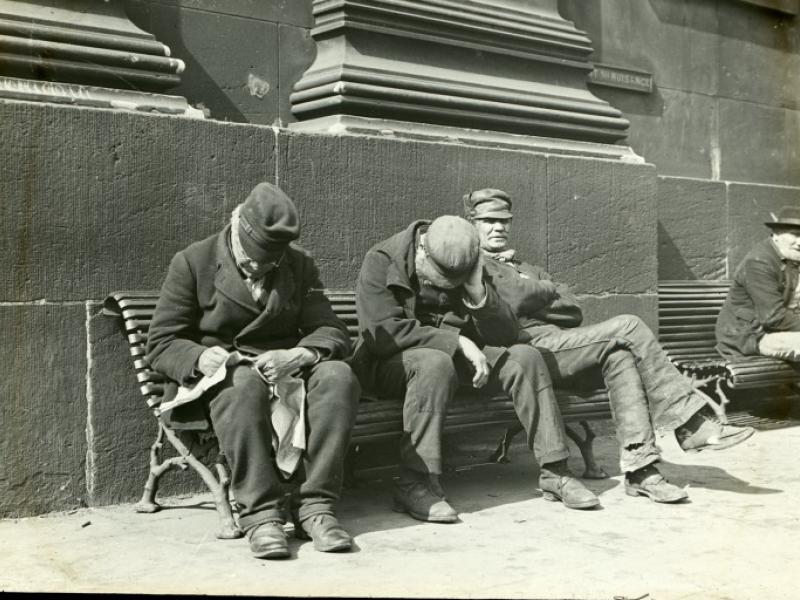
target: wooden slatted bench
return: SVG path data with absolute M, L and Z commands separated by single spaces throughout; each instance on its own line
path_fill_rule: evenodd
M 709 383 L 714 386 L 719 399 L 718 414 L 725 420 L 725 409 L 729 401 L 726 391 L 792 384 L 800 381 L 800 371 L 785 361 L 767 357 L 748 357 L 725 359 L 716 351 L 715 326 L 717 316 L 726 298 L 730 285 L 728 280 L 669 280 L 658 282 L 658 309 L 659 321 L 658 338 L 670 359 L 680 371 L 700 384 Z
M 156 501 L 159 478 L 171 468 L 194 468 L 212 492 L 220 521 L 217 538 L 234 538 L 242 535 L 233 518 L 229 498 L 229 479 L 223 457 L 219 454 L 213 432 L 176 431 L 166 426 L 160 415 L 159 406 L 164 390 L 165 378 L 151 368 L 146 355 L 147 337 L 159 290 L 115 291 L 105 299 L 103 313 L 118 318 L 126 336 L 140 392 L 158 420 L 157 438 L 150 450 L 150 469 L 142 497 L 135 507 L 138 512 L 156 512 L 160 507 Z M 504 463 L 511 439 L 520 426 L 511 400 L 504 396 L 483 396 L 467 392 L 460 394 L 448 409 L 445 425 L 446 432 L 493 426 L 507 426 L 506 433 L 489 460 Z M 567 426 L 567 433 L 581 451 L 585 465 L 584 477 L 601 478 L 607 476 L 595 460 L 592 443 L 595 436 L 587 421 L 611 418 L 610 408 L 605 390 L 556 390 L 564 422 L 579 422 L 584 430 L 584 436 Z M 346 466 L 351 479 L 359 451 L 363 444 L 400 438 L 403 434 L 402 403 L 401 399 L 381 400 L 364 395 L 360 402 Z M 344 321 L 353 340 L 357 339 L 359 331 L 353 291 L 325 291 L 335 312 Z M 165 437 L 175 449 L 177 456 L 161 461 L 161 453 Z M 217 459 L 212 470 L 200 459 L 214 452 Z

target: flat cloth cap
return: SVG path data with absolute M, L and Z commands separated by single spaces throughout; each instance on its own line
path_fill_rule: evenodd
M 241 207 L 239 215 L 239 230 L 241 244 L 248 257 L 256 261 L 266 261 L 285 250 L 288 244 L 299 237 L 300 231 L 299 214 L 292 200 L 279 187 L 267 182 L 257 184 Z
M 508 194 L 501 190 L 492 188 L 486 188 L 463 195 L 464 215 L 469 219 L 493 218 L 502 219 L 511 219 L 513 215 L 511 212 L 512 203 Z
M 454 285 L 461 285 L 472 270 L 478 258 L 480 250 L 478 234 L 473 226 L 461 217 L 447 215 L 435 219 L 429 227 L 424 239 L 424 248 L 430 263 L 443 278 Z

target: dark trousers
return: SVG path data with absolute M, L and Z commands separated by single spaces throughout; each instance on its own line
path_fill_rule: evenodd
M 684 423 L 705 404 L 705 400 L 671 363 L 649 328 L 640 318 L 632 315 L 621 315 L 597 324 L 583 327 L 564 329 L 549 325 L 524 329 L 531 337 L 530 343 L 541 352 L 556 385 L 590 370 L 600 370 L 607 389 L 621 449 L 620 460 L 622 472 L 632 471 L 659 460 L 659 452 L 655 442 L 654 427 L 661 431 L 670 431 Z
M 239 524 L 244 531 L 269 520 L 284 521 L 285 486 L 276 468 L 272 443 L 269 389 L 261 377 L 249 366 L 239 365 L 230 371 L 219 392 L 209 405 L 211 420 L 222 450 L 231 468 L 231 488 L 239 508 Z M 303 520 L 315 514 L 330 512 L 340 493 L 343 477 L 343 464 L 355 419 L 360 388 L 349 366 L 342 362 L 330 361 L 317 364 L 305 374 L 306 390 L 307 445 L 303 462 L 305 477 L 298 489 L 299 519 Z
M 400 451 L 401 465 L 414 471 L 432 474 L 442 474 L 442 436 L 447 407 L 452 400 L 459 385 L 471 383 L 472 369 L 460 354 L 454 360 L 446 353 L 433 349 L 411 349 L 399 353 L 377 364 L 375 389 L 384 397 L 404 397 L 403 413 L 404 431 Z M 514 345 L 493 366 L 487 383 L 480 393 L 505 393 L 512 399 L 515 410 L 527 433 L 528 445 L 534 452 L 540 465 L 567 458 L 569 454 L 563 423 L 546 366 L 537 350 L 525 345 Z

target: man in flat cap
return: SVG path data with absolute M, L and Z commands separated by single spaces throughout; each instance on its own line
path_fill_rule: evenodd
M 216 373 L 233 350 L 253 358 L 252 363 L 229 366 L 224 381 L 208 390 L 199 400 L 177 407 L 167 414 L 177 429 L 209 418 L 231 470 L 231 487 L 239 509 L 239 526 L 246 532 L 252 553 L 259 558 L 281 558 L 290 555 L 284 528 L 286 508 L 293 509 L 297 537 L 310 537 L 319 551 L 341 551 L 351 549 L 351 538 L 338 523 L 333 510 L 341 489 L 343 464 L 361 390 L 350 368 L 341 360 L 350 354 L 350 341 L 345 325 L 337 318 L 323 293 L 318 271 L 309 253 L 290 243 L 298 238 L 300 230 L 298 211 L 289 197 L 276 186 L 261 182 L 233 212 L 230 222 L 221 232 L 189 246 L 172 258 L 149 331 L 148 356 L 153 367 L 172 380 L 163 401 L 174 397 L 178 385 L 190 386 L 204 375 Z M 284 484 L 276 468 L 271 411 L 273 385 L 298 371 L 305 383 L 305 417 L 308 433 L 302 458 L 305 476 L 294 497 L 294 507 L 284 507 Z
M 521 323 L 520 340 L 538 349 L 546 362 L 555 385 L 576 376 L 599 371 L 607 388 L 621 448 L 620 455 L 621 470 L 625 473 L 626 492 L 632 496 L 645 496 L 656 502 L 673 503 L 688 498 L 684 490 L 668 482 L 658 471 L 659 451 L 656 445 L 654 427 L 664 431 L 674 431 L 680 447 L 686 451 L 727 448 L 743 441 L 753 434 L 754 429 L 723 425 L 715 416 L 704 394 L 692 386 L 670 362 L 647 325 L 636 315 L 621 315 L 594 325 L 582 326 L 582 312 L 576 298 L 564 284 L 554 283 L 550 275 L 540 267 L 521 261 L 509 245 L 509 235 L 512 219 L 512 203 L 508 194 L 498 189 L 486 188 L 466 194 L 463 198 L 465 215 L 476 227 L 486 262 L 486 270 L 500 295 L 512 308 Z
M 777 217 L 765 224 L 771 231 L 771 235 L 756 244 L 738 266 L 725 302 L 719 314 L 716 326 L 717 349 L 722 355 L 730 358 L 753 355 L 763 355 L 795 362 L 800 361 L 800 278 L 797 273 L 800 262 L 800 207 L 786 206 L 781 209 Z
M 509 307 L 486 280 L 476 232 L 466 220 L 453 216 L 444 216 L 432 221 L 416 221 L 403 231 L 374 246 L 365 256 L 357 284 L 357 306 L 362 338 L 353 361 L 364 386 L 383 398 L 404 398 L 403 413 L 404 432 L 400 449 L 401 474 L 394 490 L 394 508 L 420 520 L 447 524 L 457 521 L 457 514 L 447 501 L 438 478 L 442 471 L 442 435 L 446 410 L 460 383 L 489 392 L 509 394 L 541 468 L 540 486 L 547 499 L 561 501 L 570 508 L 591 508 L 598 504 L 596 496 L 570 475 L 566 463 L 568 452 L 565 431 L 547 370 L 537 351 L 525 345 L 515 345 L 518 323 Z

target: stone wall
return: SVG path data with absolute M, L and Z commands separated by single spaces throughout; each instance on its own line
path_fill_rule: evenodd
M 800 156 L 797 149 L 800 138 L 800 22 L 796 16 L 754 4 L 779 5 L 774 2 L 747 3 L 739 0 L 647 0 L 636 2 L 560 0 L 561 13 L 589 33 L 595 48 L 594 61 L 652 73 L 655 85 L 651 94 L 593 86 L 592 91 L 621 110 L 631 122 L 630 144 L 638 153 L 657 166 L 658 174 L 711 180 L 756 182 L 774 185 L 800 185 Z
M 10 263 L 2 272 L 0 311 L 8 360 L 1 365 L 0 517 L 135 500 L 146 477 L 147 452 L 156 428 L 139 395 L 118 323 L 100 313 L 100 303 L 110 290 L 158 288 L 173 252 L 219 229 L 232 209 L 259 180 L 277 181 L 296 201 L 303 219 L 302 243 L 315 253 L 328 287 L 352 287 L 366 249 L 414 220 L 459 211 L 461 194 L 473 188 L 502 185 L 516 200 L 514 242 L 522 254 L 533 257 L 585 298 L 590 320 L 626 309 L 654 322 L 656 274 L 656 178 L 653 166 L 463 146 L 348 136 L 298 134 L 268 127 L 4 101 L 0 106 L 1 253 Z M 169 475 L 165 482 L 165 494 L 200 487 L 198 478 Z

